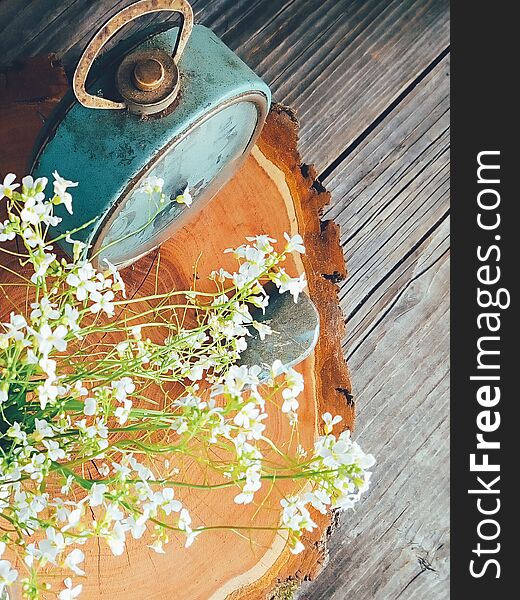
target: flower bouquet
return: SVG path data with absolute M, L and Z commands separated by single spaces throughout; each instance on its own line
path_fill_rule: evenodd
M 298 437 L 298 399 L 305 385 L 301 373 L 276 359 L 270 364 L 243 364 L 241 359 L 253 331 L 263 340 L 278 333 L 254 315 L 269 305 L 268 283 L 297 301 L 305 286 L 305 276 L 290 277 L 282 265 L 289 253 L 305 253 L 302 237 L 286 235 L 282 245 L 266 235 L 247 238 L 242 246 L 229 250 L 237 260 L 235 273 L 216 267 L 210 278 L 215 291 L 177 290 L 144 296 L 126 293 L 125 282 L 113 264 L 87 257 L 88 247 L 73 238 L 77 231 L 52 235 L 60 220 L 54 210 L 59 204 L 72 213 L 71 189 L 76 185 L 54 173 L 53 192 L 46 194 L 49 181 L 26 176 L 19 184 L 11 173 L 0 186 L 5 220 L 0 222 L 0 252 L 19 263 L 17 270 L 5 265 L 0 253 L 0 266 L 25 289 L 25 306 L 13 305 L 0 327 L 0 599 L 16 587 L 27 600 L 48 597 L 70 600 L 81 595 L 83 579 L 91 574 L 84 569 L 85 551 L 91 539 L 108 546 L 114 556 L 123 554 L 127 540 L 141 539 L 157 553 L 162 553 L 173 538 L 181 538 L 187 548 L 208 531 L 226 528 L 241 536 L 256 528 L 279 532 L 294 553 L 303 551 L 302 533 L 316 528 L 310 510 L 351 509 L 368 486 L 373 458 L 350 439 L 349 430 L 333 436 L 332 429 L 342 418 L 323 413 L 322 432 L 311 448 L 303 448 Z M 270 524 L 237 526 L 232 523 L 200 523 L 190 509 L 190 489 L 218 495 L 230 488 L 238 510 L 252 503 L 268 504 L 275 496 L 278 507 Z M 145 183 L 150 202 L 160 210 L 167 200 L 190 204 L 189 188 L 172 200 L 165 199 L 160 179 Z M 278 446 L 269 434 L 269 420 L 276 413 L 288 421 L 291 435 Z M 295 483 L 291 495 L 272 494 L 285 479 Z M 9 285 L 1 285 L 4 305 L 9 306 Z M 57 246 L 68 244 L 71 258 L 62 257 Z M 202 476 L 192 479 L 194 465 Z

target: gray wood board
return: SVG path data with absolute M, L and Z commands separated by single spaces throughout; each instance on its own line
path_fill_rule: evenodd
M 447 56 L 378 128 L 345 159 L 325 182 L 335 200 L 323 217 L 334 219 L 342 228 L 342 239 L 350 275 L 340 291 L 341 306 L 348 317 L 347 354 L 352 352 L 374 317 L 368 312 L 377 298 L 381 284 L 392 270 L 446 216 L 449 209 L 448 197 L 449 183 L 449 59 Z
M 326 182 L 336 201 L 326 214 L 339 222 L 351 275 L 340 291 L 348 329 L 346 346 L 357 406 L 357 440 L 377 456 L 372 489 L 356 511 L 344 514 L 330 544 L 330 562 L 316 582 L 304 586 L 297 597 L 312 600 L 379 600 L 410 599 L 444 600 L 448 597 L 449 507 L 449 231 L 447 169 L 448 153 L 448 57 L 432 71 L 340 166 Z
M 358 426 L 356 438 L 377 457 L 372 490 L 355 511 L 342 516 L 341 525 L 330 540 L 330 562 L 314 583 L 304 585 L 297 597 L 301 600 L 343 600 L 354 598 L 361 600 L 444 600 L 449 597 L 449 454 L 448 291 L 449 277 L 448 254 L 448 225 L 446 221 L 400 266 L 393 289 L 389 283 L 389 291 L 396 299 L 390 306 L 382 304 L 384 322 L 362 342 L 349 363 L 353 374 L 358 408 Z
M 210 27 L 255 70 L 260 74 L 273 89 L 275 99 L 296 108 L 302 123 L 301 146 L 303 160 L 314 163 L 320 172 L 331 164 L 414 80 L 448 45 L 448 0 L 355 0 L 199 0 L 193 2 L 197 21 Z M 0 4 L 0 64 L 7 64 L 21 57 L 55 51 L 70 68 L 97 28 L 110 16 L 131 1 L 127 0 L 2 0 Z M 153 18 L 143 18 L 131 31 L 166 17 L 162 14 Z

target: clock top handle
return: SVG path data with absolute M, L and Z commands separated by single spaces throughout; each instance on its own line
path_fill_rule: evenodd
M 183 18 L 183 22 L 176 46 L 173 51 L 173 60 L 177 65 L 193 29 L 193 10 L 187 0 L 140 0 L 123 9 L 107 21 L 98 31 L 86 47 L 77 65 L 73 78 L 72 85 L 74 93 L 78 101 L 87 108 L 117 110 L 124 109 L 128 106 L 123 102 L 117 102 L 87 93 L 85 85 L 88 74 L 93 63 L 104 46 L 122 27 L 141 16 L 155 12 L 168 11 L 180 13 Z

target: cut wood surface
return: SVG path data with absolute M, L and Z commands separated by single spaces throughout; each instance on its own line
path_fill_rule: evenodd
M 343 415 L 345 427 L 353 427 L 354 407 L 349 403 L 350 381 L 341 349 L 343 318 L 339 309 L 337 286 L 331 281 L 345 276 L 344 260 L 339 241 L 339 229 L 332 223 L 320 224 L 319 214 L 330 198 L 328 193 L 316 190 L 313 167 L 302 167 L 297 151 L 297 124 L 290 110 L 274 106 L 258 144 L 238 174 L 202 212 L 197 213 L 159 250 L 124 270 L 123 274 L 133 298 L 189 288 L 196 272 L 198 290 L 209 291 L 207 277 L 215 268 L 234 269 L 234 259 L 223 250 L 242 244 L 248 235 L 269 234 L 283 241 L 283 232 L 303 235 L 307 251 L 304 256 L 289 258 L 284 266 L 293 274 L 305 271 L 309 284 L 309 293 L 320 311 L 321 330 L 319 341 L 312 355 L 297 367 L 304 375 L 306 386 L 299 414 L 299 442 L 310 451 L 320 428 L 320 415 L 326 411 Z M 128 541 L 125 558 L 114 557 L 106 545 L 94 542 L 85 544 L 85 571 L 90 575 L 83 584 L 84 599 L 121 598 L 133 600 L 151 599 L 264 598 L 277 582 L 299 572 L 302 577 L 314 575 L 324 558 L 323 540 L 331 518 L 316 513 L 319 528 L 302 539 L 309 550 L 295 557 L 286 549 L 286 537 L 271 531 L 248 531 L 247 527 L 277 527 L 280 514 L 279 499 L 298 490 L 294 483 L 279 481 L 273 489 L 267 487 L 256 502 L 237 511 L 233 500 L 236 490 L 179 493 L 197 525 L 229 525 L 246 530 L 239 533 L 227 530 L 214 531 L 201 536 L 191 548 L 185 550 L 182 539 L 173 539 L 162 556 L 147 547 L 148 539 Z M 67 89 L 62 71 L 51 58 L 28 61 L 22 68 L 8 73 L 8 87 L 0 102 L 3 109 L 0 119 L 0 173 L 24 172 L 29 152 L 44 118 Z M 6 321 L 11 311 L 28 304 L 27 289 L 24 285 L 12 286 L 18 279 L 5 269 L 0 271 L 0 321 Z M 287 451 L 292 429 L 286 416 L 274 410 L 268 426 L 268 436 Z M 208 474 L 189 464 L 186 480 L 206 482 Z M 21 271 L 16 259 L 2 254 L 2 265 L 14 271 Z M 146 391 L 162 407 L 165 395 L 159 389 Z M 33 68 L 44 75 L 44 84 L 40 89 Z M 10 139 L 16 140 L 16 152 L 10 153 Z M 211 570 L 206 569 L 209 555 L 211 559 Z
M 341 239 L 351 276 L 341 285 L 341 300 L 348 327 L 343 350 L 348 354 L 357 409 L 356 436 L 365 449 L 378 457 L 371 492 L 355 513 L 346 513 L 331 540 L 331 561 L 316 581 L 305 585 L 299 595 L 307 600 L 407 600 L 444 600 L 449 596 L 447 559 L 449 551 L 447 491 L 449 482 L 447 417 L 448 289 L 449 239 L 447 174 L 448 108 L 449 4 L 446 0 L 194 0 L 195 20 L 211 28 L 268 82 L 276 100 L 294 106 L 301 122 L 300 148 L 303 161 L 315 163 L 319 178 L 333 194 L 325 218 L 334 218 L 341 224 Z M 70 71 L 96 26 L 132 0 L 0 0 L 0 65 L 43 52 L 57 52 Z M 289 598 L 297 584 L 288 579 L 276 598 Z M 148 23 L 146 19 L 135 25 L 134 31 Z

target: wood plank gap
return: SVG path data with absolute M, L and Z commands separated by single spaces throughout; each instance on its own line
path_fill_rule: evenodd
M 449 216 L 449 210 L 444 213 L 439 221 L 434 224 L 387 273 L 376 284 L 363 298 L 355 307 L 348 316 L 350 320 L 362 307 L 368 298 L 372 296 L 383 283 L 390 278 L 393 273 L 436 231 Z M 406 285 L 395 297 L 378 319 L 353 348 L 346 356 L 346 360 L 349 361 L 364 340 L 381 322 L 392 309 L 395 304 L 397 303 L 409 284 L 416 280 L 435 265 L 450 250 L 448 249 L 438 257 L 438 258 L 409 280 Z
M 399 105 L 406 97 L 410 93 L 433 71 L 450 53 L 450 46 L 447 46 L 405 89 L 404 91 L 400 93 L 376 119 L 364 130 L 355 139 L 329 166 L 326 167 L 318 177 L 318 181 L 322 182 L 333 173 L 334 170 L 374 131 Z
M 279 8 L 280 9 L 273 13 L 253 34 L 249 39 L 249 42 L 251 42 L 256 38 L 263 32 L 283 13 L 288 10 L 291 6 L 297 0 L 289 0 Z M 232 37 L 231 34 L 235 31 L 239 30 L 242 21 L 248 13 L 252 13 L 255 6 L 251 6 L 247 12 L 242 13 L 240 21 L 236 23 L 229 29 L 226 27 L 225 33 L 222 37 L 223 41 L 226 41 L 226 37 Z
M 37 33 L 28 39 L 24 39 L 24 44 L 29 44 L 37 38 L 45 33 L 50 28 L 52 28 L 56 21 L 57 21 L 68 11 L 72 9 L 74 4 L 77 4 L 78 0 L 73 0 L 71 4 L 64 7 L 60 6 L 61 10 L 58 9 L 58 11 L 44 26 L 41 30 L 37 31 Z
M 300 59 L 305 56 L 309 49 L 308 47 L 304 47 L 301 51 L 294 56 L 291 61 L 287 63 L 277 76 L 272 79 L 270 83 L 271 87 L 275 89 L 279 81 L 284 81 L 287 73 L 290 69 L 299 63 Z M 339 13 L 335 20 L 324 29 L 321 30 L 315 41 L 318 41 L 322 38 L 333 34 L 337 26 L 345 17 L 344 13 Z M 355 37 L 353 41 L 357 41 L 357 37 Z M 305 64 L 303 60 L 301 64 Z
M 430 160 L 416 175 L 393 195 L 379 208 L 375 214 L 368 217 L 341 241 L 342 247 L 348 246 L 353 239 L 365 228 L 368 222 L 372 220 L 390 206 L 402 192 L 409 188 L 417 179 L 421 175 L 426 171 L 430 169 L 432 163 L 445 153 L 449 151 L 449 148 L 441 148 Z M 450 129 L 445 129 L 416 157 L 416 162 L 433 147 L 437 146 L 439 141 Z M 402 175 L 402 178 L 414 165 L 413 163 L 408 165 Z M 375 196 L 383 189 L 381 187 L 372 194 Z M 390 191 L 397 186 L 398 182 L 394 182 L 391 187 Z M 386 182 L 381 186 L 386 185 Z

